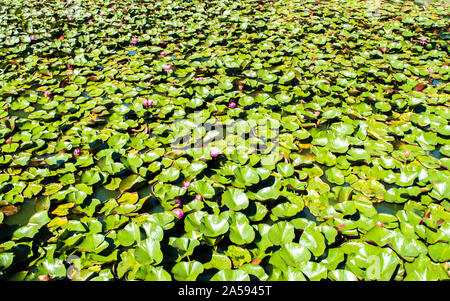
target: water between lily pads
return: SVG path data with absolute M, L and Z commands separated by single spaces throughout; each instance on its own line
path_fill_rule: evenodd
M 35 206 L 35 202 L 32 200 L 26 200 L 20 205 L 20 209 L 18 213 L 10 216 L 7 216 L 4 221 L 4 224 L 6 224 L 10 226 L 17 225 L 24 226 L 22 225 L 27 225 L 30 218 L 35 212 L 36 214 Z
M 390 214 L 392 215 L 396 215 L 396 213 L 404 208 L 404 204 L 392 203 L 384 202 L 381 202 L 377 203 L 373 203 L 374 208 L 376 209 L 379 214 L 382 213 Z
M 29 220 L 32 215 L 36 213 L 36 202 L 32 200 L 25 200 L 20 206 L 19 212 L 13 215 L 5 217 L 4 224 L 11 226 L 17 225 L 22 226 L 27 225 Z M 109 190 L 103 187 L 99 187 L 92 196 L 93 199 L 97 199 L 101 201 L 101 202 L 105 202 L 111 199 L 116 199 L 121 193 L 117 190 Z M 164 211 L 155 198 L 150 198 L 149 201 L 150 209 L 150 213 L 155 213 Z M 151 193 L 151 187 L 152 186 L 148 185 L 138 190 L 139 197 L 143 198 L 147 196 Z
M 107 201 L 111 199 L 117 199 L 121 193 L 117 190 L 109 190 L 104 187 L 99 187 L 92 196 L 93 199 L 99 199 L 102 203 Z M 156 213 L 165 211 L 160 205 L 155 197 L 150 197 L 147 202 L 148 204 L 143 206 L 149 210 L 148 213 Z M 140 199 L 147 197 L 151 194 L 151 185 L 145 185 L 145 186 L 137 190 Z
M 102 203 L 107 201 L 110 199 L 116 199 L 120 194 L 121 193 L 117 190 L 109 190 L 102 186 L 95 190 L 92 196 L 93 199 L 97 199 L 101 201 Z

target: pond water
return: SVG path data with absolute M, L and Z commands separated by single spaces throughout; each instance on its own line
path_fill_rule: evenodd
M 9 226 L 18 225 L 22 226 L 27 224 L 31 216 L 35 213 L 36 213 L 35 205 L 36 205 L 34 201 L 32 200 L 26 200 L 20 205 L 20 209 L 18 213 L 10 216 L 5 217 L 5 219 L 3 223 L 9 225 Z
M 374 206 L 378 213 L 384 213 L 394 215 L 396 215 L 397 211 L 403 210 L 404 206 L 404 204 L 391 203 L 385 202 L 380 202 L 378 203 L 373 203 Z
M 120 194 L 121 193 L 117 190 L 109 190 L 102 186 L 102 187 L 97 188 L 92 196 L 93 199 L 97 199 L 103 202 L 107 201 L 111 199 L 116 199 Z

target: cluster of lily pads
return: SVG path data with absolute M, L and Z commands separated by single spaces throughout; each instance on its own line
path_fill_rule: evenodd
M 208 0 L 86 1 L 4 0 L 0 5 L 0 279 L 7 280 L 319 280 L 448 280 L 450 263 L 450 166 L 448 8 L 443 0 L 422 5 L 409 1 L 300 1 Z M 229 125 L 237 120 L 237 130 L 198 148 L 194 136 L 207 141 L 212 132 L 207 123 Z M 278 131 L 269 131 L 262 137 L 251 134 L 255 124 L 278 125 Z M 176 125 L 179 120 L 198 124 L 191 133 Z M 176 141 L 188 132 L 183 151 L 174 147 Z M 236 141 L 233 150 L 226 149 L 227 142 Z

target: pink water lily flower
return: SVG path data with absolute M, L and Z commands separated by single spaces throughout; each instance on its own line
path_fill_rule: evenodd
M 64 36 L 60 36 L 59 40 L 61 41 L 64 40 Z
M 51 94 L 49 91 L 44 91 L 44 96 L 48 98 L 52 95 Z
M 198 193 L 195 197 L 195 200 L 202 200 L 202 196 L 199 194 Z
M 311 65 L 309 68 L 310 71 L 313 71 L 314 69 L 313 65 L 312 67 Z
M 67 74 L 67 76 L 72 76 L 73 74 L 73 72 L 72 71 L 68 71 Z
M 152 100 L 144 100 L 143 103 L 144 106 L 152 106 L 154 103 L 154 101 Z
M 376 227 L 377 226 L 383 227 L 383 223 L 381 221 L 377 221 L 376 223 Z
M 78 148 L 74 150 L 74 154 L 75 156 L 79 156 L 80 155 L 80 151 Z
M 163 41 L 160 42 L 161 45 L 166 43 Z
M 31 35 L 30 38 L 30 40 L 35 40 L 36 39 L 35 35 Z
M 215 157 L 216 157 L 220 154 L 220 150 L 218 148 L 214 147 L 212 149 L 211 147 L 210 156 L 214 158 Z
M 427 43 L 427 39 L 426 38 L 422 38 L 424 39 L 421 39 L 421 43 L 424 45 L 428 44 Z
M 428 70 L 430 74 L 434 74 L 435 72 L 431 69 L 429 70 Z
M 103 13 L 98 14 L 101 16 L 103 16 Z
M 88 20 L 88 24 L 90 24 L 94 22 L 92 21 L 94 20 L 90 19 Z
M 164 57 L 165 56 L 168 54 L 165 52 L 161 52 L 160 55 Z
M 172 67 L 170 64 L 169 66 L 166 66 L 162 68 L 166 71 L 170 71 Z
M 344 229 L 345 227 L 345 225 L 343 224 L 339 224 L 339 226 L 338 226 L 340 229 Z
M 232 102 L 229 104 L 229 108 L 235 108 L 236 107 L 236 103 Z
M 206 79 L 203 77 L 199 77 L 194 79 L 197 81 L 202 81 Z
M 185 189 L 188 189 L 189 185 L 190 187 L 191 182 L 187 181 L 184 181 L 183 183 L 183 187 L 181 188 Z
M 137 38 L 133 38 L 131 42 L 131 43 L 135 44 L 139 41 L 138 40 Z
M 321 113 L 319 112 L 321 111 L 316 111 L 318 110 L 314 111 L 314 115 L 317 117 L 319 117 Z
M 173 209 L 172 212 L 179 218 L 177 219 L 181 219 L 183 217 L 184 213 L 181 209 L 175 208 L 177 209 Z

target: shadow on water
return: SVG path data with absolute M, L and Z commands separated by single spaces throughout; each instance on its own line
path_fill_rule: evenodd
M 21 205 L 18 213 L 13 215 L 9 216 L 6 217 L 4 223 L 10 226 L 17 225 L 24 226 L 22 225 L 27 225 L 30 218 L 35 212 L 36 214 L 35 206 L 35 202 L 31 200 L 25 200 Z
M 155 213 L 159 213 L 164 211 L 164 209 L 159 203 L 157 198 L 153 196 L 151 196 L 145 203 L 141 210 L 142 212 L 151 213 L 149 214 Z M 151 195 L 151 185 L 146 185 L 137 191 L 140 199 L 145 198 Z
M 436 149 L 432 151 L 425 150 L 427 151 L 425 151 L 427 155 L 432 157 L 436 159 L 441 159 L 442 157 L 442 156 L 439 150 L 437 149 Z
M 92 197 L 93 199 L 97 199 L 101 201 L 102 202 L 108 201 L 110 199 L 116 199 L 120 194 L 121 193 L 117 190 L 109 190 L 104 187 L 99 187 L 94 193 Z
M 375 203 L 373 204 L 378 213 L 384 213 L 389 214 L 396 215 L 397 212 L 404 209 L 404 204 L 393 203 L 383 202 L 378 202 L 380 203 Z

